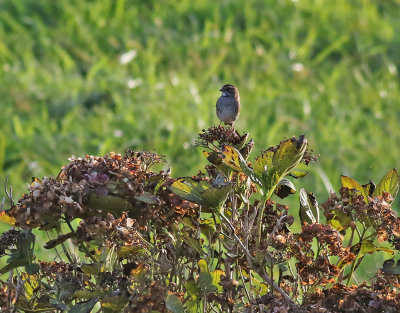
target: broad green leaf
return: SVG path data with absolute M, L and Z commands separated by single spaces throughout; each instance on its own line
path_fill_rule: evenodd
M 221 152 L 211 152 L 203 151 L 203 153 L 207 158 L 208 161 L 212 164 L 221 172 L 227 177 L 228 177 L 231 170 L 230 169 L 227 165 L 223 163 L 223 156 Z
M 335 215 L 334 215 L 333 219 L 329 220 L 328 219 L 328 224 L 329 224 L 335 229 L 338 231 L 341 231 L 347 229 L 352 221 L 352 218 L 343 212 L 339 210 L 334 210 Z
M 275 194 L 282 199 L 283 199 L 292 194 L 296 193 L 296 190 L 294 184 L 289 180 L 285 178 L 281 179 L 277 186 L 277 187 L 275 190 Z
M 395 259 L 388 259 L 390 260 L 386 260 L 383 264 L 383 266 L 381 269 L 382 272 L 393 275 L 400 275 L 400 261 L 399 259 L 395 265 Z
M 96 209 L 113 214 L 115 216 L 119 216 L 125 211 L 131 211 L 133 208 L 130 202 L 123 198 L 117 196 L 107 195 L 99 195 L 95 193 L 91 193 L 88 202 L 85 204 L 94 209 Z
M 35 275 L 31 275 L 25 278 L 24 281 L 24 288 L 26 299 L 30 300 L 30 299 L 36 295 L 36 288 L 38 288 L 39 287 L 41 282 L 39 281 L 37 276 Z
M 231 189 L 231 185 L 227 185 L 227 186 L 216 187 L 210 188 L 206 190 L 202 193 L 202 197 L 205 205 L 212 207 L 216 207 L 216 208 L 220 207 L 220 205 L 224 203 Z
M 38 273 L 40 269 L 40 266 L 37 264 L 35 263 L 31 263 L 25 266 L 25 272 L 29 275 L 33 275 Z
M 97 296 L 96 298 L 92 298 L 92 299 L 86 302 L 81 302 L 76 304 L 69 309 L 71 310 L 68 310 L 68 313 L 90 313 L 98 301 L 99 299 Z
M 135 197 L 135 199 L 140 201 L 143 202 L 150 204 L 156 204 L 160 202 L 159 197 L 156 196 L 156 195 L 146 192 L 145 191 L 142 195 L 138 196 Z
M 365 240 L 363 241 L 362 241 L 359 253 L 360 253 L 359 256 L 361 256 L 367 254 L 371 254 L 377 251 L 381 251 L 386 252 L 392 254 L 394 254 L 394 251 L 390 249 L 384 247 L 380 247 L 375 245 L 372 240 Z
M 374 192 L 373 193 L 373 197 L 379 196 L 383 194 L 383 192 L 387 192 L 390 193 L 394 200 L 396 198 L 399 188 L 399 177 L 396 169 L 392 169 L 387 173 L 377 185 Z
M 81 267 L 82 272 L 83 272 L 88 275 L 92 275 L 97 276 L 100 272 L 100 264 L 98 263 L 92 263 L 90 264 L 82 264 Z
M 264 151 L 260 156 L 255 159 L 254 166 L 253 164 L 254 173 L 260 177 L 262 177 L 263 173 L 265 172 L 273 166 L 272 161 L 274 154 L 274 148 L 268 148 L 270 149 Z
M 299 194 L 300 208 L 299 213 L 301 224 L 308 223 L 308 224 L 315 223 L 313 222 L 319 223 L 319 211 L 318 204 L 315 197 L 312 193 L 308 193 L 304 188 L 301 188 Z
M 49 302 L 49 298 L 45 296 L 44 296 L 40 298 L 33 304 L 29 301 L 22 295 L 21 294 L 18 300 L 15 304 L 15 307 L 19 310 L 16 312 L 27 312 L 31 313 L 42 312 L 54 312 L 54 306 Z
M 124 258 L 128 256 L 132 256 L 145 253 L 145 254 L 149 254 L 148 250 L 147 250 L 140 246 L 123 246 L 118 249 L 117 254 L 119 258 Z
M 309 174 L 308 167 L 308 166 L 302 163 L 300 163 L 288 174 L 293 177 L 297 179 L 302 178 L 308 175 Z
M 199 289 L 195 281 L 193 280 L 187 280 L 185 283 L 185 287 L 188 294 L 192 296 L 196 296 L 198 295 L 200 290 Z
M 96 297 L 100 297 L 104 295 L 104 290 L 100 289 L 100 286 L 98 290 L 91 291 L 86 289 L 84 289 L 75 291 L 72 296 L 73 299 L 91 299 Z
M 104 297 L 102 301 L 102 308 L 105 313 L 113 313 L 122 312 L 128 303 L 128 299 L 124 296 L 107 296 L 109 297 Z
M 70 296 L 76 291 L 78 287 L 75 283 L 66 281 L 63 281 L 63 282 L 55 284 L 55 300 L 60 303 Z
M 179 298 L 175 295 L 173 294 L 169 294 L 166 298 L 165 302 L 166 304 L 166 308 L 174 313 L 184 313 L 184 307 L 182 303 Z
M 211 274 L 212 273 L 201 271 L 203 272 L 200 272 L 198 277 L 197 280 L 197 285 L 202 293 L 207 293 L 214 292 L 216 289 L 214 285 L 213 284 L 213 278 Z
M 184 233 L 181 238 L 186 244 L 197 252 L 201 255 L 205 252 L 202 250 L 202 246 L 199 240 L 191 237 L 186 233 Z
M 301 160 L 305 151 L 307 147 L 307 139 L 302 134 L 298 139 L 294 137 L 285 141 L 281 142 L 274 153 L 272 161 L 273 167 L 275 167 L 279 176 L 283 177 L 284 176 L 296 167 Z
M 233 147 L 226 146 L 224 149 L 223 154 L 227 153 L 227 158 L 230 159 L 234 160 L 235 164 L 235 170 L 239 171 L 243 171 L 243 173 L 249 177 L 252 181 L 256 183 L 260 186 L 262 186 L 261 178 L 261 174 L 258 178 L 254 171 L 254 170 L 247 165 L 247 163 L 243 157 L 237 149 Z M 225 157 L 224 162 L 227 160 Z
M 183 178 L 175 181 L 171 186 L 171 188 L 172 192 L 184 199 L 194 203 L 203 204 L 203 199 L 202 201 L 201 192 L 204 190 L 197 188 L 202 186 L 200 185 L 199 187 L 199 183 L 189 178 L 183 179 Z
M 19 231 L 25 235 L 20 237 L 16 244 L 16 249 L 11 250 L 11 256 L 7 260 L 7 265 L 0 269 L 0 275 L 1 275 L 18 267 L 25 266 L 31 264 L 33 259 L 33 251 L 35 243 L 35 237 L 30 230 L 23 230 Z
M 102 264 L 100 271 L 103 272 L 112 272 L 115 270 L 118 263 L 118 256 L 116 250 L 116 246 L 115 244 L 111 246 L 103 248 L 102 253 L 101 266 Z
M 184 179 L 180 179 L 174 182 L 171 186 L 171 190 L 177 195 L 184 199 L 198 204 L 205 205 L 211 207 L 218 207 L 225 201 L 228 194 L 231 189 L 231 184 L 224 186 L 218 187 L 214 187 L 208 182 L 202 181 L 198 182 L 190 178 L 186 178 Z

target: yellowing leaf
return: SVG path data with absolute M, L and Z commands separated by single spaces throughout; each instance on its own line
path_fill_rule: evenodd
M 390 193 L 394 200 L 397 195 L 399 188 L 399 179 L 398 174 L 396 169 L 392 169 L 387 173 L 377 185 L 373 194 L 374 197 L 379 196 L 383 194 L 383 192 L 387 192 Z
M 369 187 L 364 188 L 362 185 L 352 178 L 347 176 L 341 175 L 341 183 L 342 187 L 345 187 L 350 189 L 354 189 L 362 195 L 364 196 L 364 200 L 367 204 L 368 202 L 368 193 Z
M 213 279 L 213 285 L 217 288 L 218 292 L 222 292 L 223 288 L 220 284 L 219 284 L 221 280 L 221 276 L 225 276 L 225 272 L 219 269 L 219 270 L 212 271 L 211 273 L 210 273 Z
M 16 222 L 15 218 L 6 213 L 6 211 L 2 211 L 1 213 L 0 211 L 0 221 L 6 224 L 11 226 L 15 226 Z
M 224 157 L 222 162 L 231 168 L 236 171 L 242 171 L 241 167 L 240 166 L 239 156 L 237 150 L 233 147 L 229 146 L 225 146 L 222 152 Z
M 199 267 L 201 272 L 207 272 L 209 271 L 208 268 L 207 262 L 203 259 L 200 259 L 198 262 Z

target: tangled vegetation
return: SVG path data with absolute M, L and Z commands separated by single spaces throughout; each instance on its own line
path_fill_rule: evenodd
M 28 193 L 16 202 L 7 194 L 11 204 L 7 210 L 2 202 L 1 220 L 13 226 L 0 236 L 0 258 L 6 259 L 6 265 L 0 271 L 6 278 L 0 281 L 0 307 L 11 312 L 135 312 L 270 312 L 398 312 L 400 308 L 400 263 L 393 258 L 385 261 L 369 282 L 358 283 L 353 277 L 366 254 L 384 251 L 395 255 L 400 249 L 400 219 L 390 207 L 400 186 L 396 169 L 389 171 L 377 185 L 370 183 L 363 185 L 343 175 L 340 194 L 331 194 L 327 201 L 319 206 L 314 195 L 304 189 L 299 190 L 299 216 L 302 226 L 300 233 L 292 232 L 291 227 L 296 218 L 289 214 L 289 208 L 272 199 L 284 198 L 297 193 L 291 179 L 300 179 L 308 174 L 307 166 L 317 158 L 308 148 L 305 136 L 293 137 L 265 150 L 251 162 L 247 160 L 255 143 L 235 130 L 219 126 L 203 130 L 196 144 L 203 149 L 210 164 L 195 176 L 177 179 L 170 178 L 163 157 L 154 153 L 126 151 L 125 156 L 113 153 L 100 157 L 71 158 L 56 178 L 33 179 Z M 43 247 L 54 251 L 54 262 L 40 261 L 35 255 L 34 227 L 50 237 Z

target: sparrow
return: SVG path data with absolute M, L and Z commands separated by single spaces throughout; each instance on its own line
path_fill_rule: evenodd
M 217 101 L 216 106 L 216 113 L 219 119 L 227 125 L 233 126 L 234 121 L 236 120 L 239 114 L 240 106 L 240 98 L 238 90 L 236 87 L 230 84 L 224 84 L 220 90 L 222 94 Z

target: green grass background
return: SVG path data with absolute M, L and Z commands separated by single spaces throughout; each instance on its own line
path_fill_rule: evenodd
M 327 198 L 330 184 L 336 191 L 340 183 L 340 174 L 346 174 L 365 184 L 370 179 L 377 181 L 391 168 L 399 166 L 400 144 L 399 68 L 400 64 L 400 0 L 300 0 L 194 1 L 190 0 L 140 1 L 118 0 L 79 1 L 29 0 L 1 0 L 0 9 L 0 177 L 3 181 L 8 174 L 17 199 L 33 176 L 56 176 L 69 156 L 102 155 L 110 151 L 123 153 L 127 149 L 154 149 L 167 156 L 174 177 L 194 174 L 207 163 L 199 149 L 190 148 L 201 129 L 219 123 L 215 114 L 215 105 L 222 83 L 233 83 L 239 88 L 242 105 L 240 116 L 235 126 L 255 139 L 256 145 L 253 155 L 285 138 L 295 135 L 306 134 L 312 148 L 321 155 L 310 176 L 303 181 L 307 189 L 316 193 L 321 203 Z M 135 57 L 129 62 L 122 65 L 121 58 L 129 52 Z

